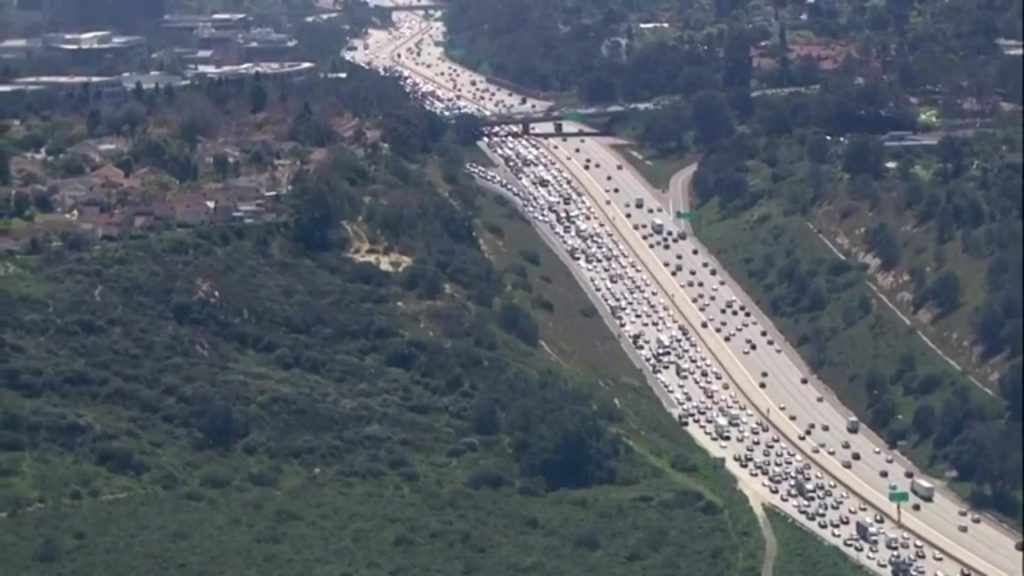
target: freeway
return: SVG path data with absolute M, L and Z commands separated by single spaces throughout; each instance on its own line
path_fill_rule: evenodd
M 708 259 L 706 251 L 691 234 L 683 247 L 655 242 L 650 227 L 657 216 L 669 227 L 674 225 L 664 209 L 656 205 L 656 192 L 629 170 L 616 168 L 627 163 L 595 139 L 568 138 L 573 142 L 549 144 L 585 185 L 596 203 L 601 204 L 603 190 L 610 190 L 612 219 L 622 238 L 633 245 L 638 258 L 648 263 L 651 274 L 661 280 L 673 302 L 678 304 L 692 326 L 707 322 L 703 340 L 727 371 L 767 417 L 774 417 L 777 426 L 795 443 L 820 450 L 808 455 L 838 478 L 848 477 L 862 488 L 857 493 L 894 517 L 893 507 L 886 502 L 890 481 L 906 488 L 906 467 L 886 452 L 884 443 L 869 433 L 847 434 L 845 426 L 849 414 L 820 383 L 807 376 L 811 373 L 735 282 L 725 280 L 722 268 Z M 1020 557 L 1013 549 L 1014 539 L 999 526 L 987 521 L 975 524 L 960 515 L 963 506 L 939 490 L 932 503 L 922 503 L 920 512 L 905 510 L 902 515 L 906 527 L 984 574 L 1021 574 Z M 735 297 L 751 312 L 751 317 L 714 314 L 725 310 L 724 303 Z M 672 277 L 668 269 L 678 262 L 683 266 L 683 278 Z M 812 421 L 816 425 L 811 434 L 798 438 Z M 645 198 L 645 209 L 635 209 L 636 199 Z M 844 470 L 839 461 L 851 459 L 851 470 Z M 860 462 L 846 455 L 860 452 Z M 761 344 L 751 349 L 746 339 Z M 967 529 L 966 535 L 959 532 L 961 525 Z M 764 381 L 764 390 L 756 383 Z
M 811 373 L 768 320 L 691 235 L 685 242 L 668 245 L 654 240 L 651 225 L 657 216 L 670 231 L 675 225 L 656 201 L 664 199 L 599 139 L 567 136 L 565 141 L 547 142 L 548 150 L 574 178 L 609 226 L 675 308 L 675 314 L 695 329 L 703 345 L 758 412 L 765 417 L 809 459 L 867 503 L 884 512 L 892 523 L 895 510 L 885 501 L 890 481 L 905 488 L 907 471 L 920 474 L 897 455 L 887 455 L 883 442 L 869 433 L 845 434 L 846 410 Z M 903 510 L 903 528 L 983 574 L 1015 576 L 1021 574 L 1020 555 L 1012 549 L 1015 536 L 987 519 L 976 523 L 961 514 L 962 504 L 940 490 L 933 503 L 921 503 L 921 511 Z M 369 61 L 384 56 L 422 80 L 458 92 L 461 98 L 489 110 L 539 110 L 547 105 L 540 101 L 525 103 L 515 94 L 489 85 L 469 72 L 447 62 L 434 42 L 441 38 L 440 24 L 409 18 L 382 40 L 374 40 L 361 56 Z M 636 199 L 644 198 L 645 209 L 635 209 Z M 734 297 L 736 303 L 731 311 L 722 306 Z M 743 316 L 732 313 L 742 304 Z M 850 469 L 843 468 L 842 460 L 850 460 Z M 853 460 L 852 452 L 859 452 L 860 460 Z
M 572 270 L 581 270 L 581 284 L 609 297 L 602 304 L 619 309 L 615 329 L 624 331 L 639 349 L 644 349 L 644 358 L 654 390 L 670 412 L 678 417 L 697 417 L 689 430 L 701 429 L 705 435 L 693 433 L 694 437 L 714 455 L 725 458 L 727 468 L 738 477 L 745 492 L 763 492 L 757 496 L 777 505 L 787 502 L 799 512 L 795 517 L 811 529 L 831 530 L 830 537 L 842 541 L 845 551 L 852 556 L 863 549 L 854 536 L 845 536 L 843 528 L 869 508 L 838 489 L 835 481 L 809 468 L 810 464 L 774 435 L 768 439 L 768 422 L 755 418 L 751 404 L 744 404 L 724 381 L 722 391 L 713 391 L 706 371 L 691 378 L 668 372 L 651 359 L 650 345 L 670 334 L 679 334 L 672 326 L 677 325 L 691 345 L 695 342 L 684 322 L 665 321 L 670 310 L 648 279 L 642 277 L 640 266 L 614 259 L 614 245 L 624 258 L 627 250 L 613 236 L 615 216 L 594 208 L 577 185 L 577 194 L 546 205 L 537 201 L 538 190 L 529 185 L 515 187 L 522 206 L 544 238 L 554 235 L 568 243 L 577 254 L 569 263 Z M 512 144 L 507 140 L 488 137 L 488 144 L 502 151 L 504 160 L 517 168 L 514 177 L 528 182 L 547 181 L 549 189 L 570 190 L 567 170 L 551 170 L 551 165 L 559 162 L 550 154 L 539 156 L 534 152 L 540 147 L 532 142 Z M 724 437 L 712 425 L 713 404 L 725 404 L 726 412 L 745 413 L 734 438 Z M 810 478 L 821 487 L 821 503 L 808 506 L 809 500 L 797 497 L 796 475 Z M 678 354 L 711 369 L 713 365 L 697 347 L 683 345 Z M 566 201 L 573 218 L 588 237 L 581 242 L 566 236 L 572 225 L 564 218 Z M 877 548 L 872 547 L 862 559 L 879 572 L 888 565 L 886 558 L 876 556 Z M 930 560 L 931 568 L 950 569 L 940 554 Z M 923 568 L 928 554 L 916 542 L 914 550 Z M 696 397 L 696 414 L 684 408 Z M 589 257 L 581 263 L 580 250 L 585 245 Z M 664 358 L 663 344 L 658 344 L 656 354 Z M 888 538 L 894 542 L 899 532 L 894 530 Z M 909 547 L 909 537 L 904 534 L 901 542 Z M 780 473 L 791 479 L 787 482 L 778 478 Z M 598 261 L 605 272 L 596 272 Z M 547 215 L 549 211 L 555 215 L 554 221 Z M 588 228 L 599 222 L 599 229 Z M 750 424 L 750 436 L 744 430 Z

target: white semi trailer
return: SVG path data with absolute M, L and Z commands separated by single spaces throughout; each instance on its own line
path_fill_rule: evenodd
M 915 477 L 911 482 L 910 488 L 912 492 L 923 500 L 930 501 L 933 499 L 935 490 L 933 485 L 927 481 Z

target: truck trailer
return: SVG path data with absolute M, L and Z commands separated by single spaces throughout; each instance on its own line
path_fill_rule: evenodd
M 858 520 L 856 523 L 856 533 L 860 539 L 870 544 L 877 544 L 877 528 L 873 525 L 863 520 Z
M 860 421 L 855 417 L 850 417 L 847 421 L 847 431 L 850 433 L 856 433 L 859 431 Z
M 934 497 L 934 486 L 930 483 L 924 480 L 917 478 L 912 479 L 910 488 L 913 493 L 925 501 L 931 501 Z

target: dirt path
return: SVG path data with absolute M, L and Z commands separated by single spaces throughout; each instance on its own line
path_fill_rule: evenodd
M 767 516 L 765 509 L 765 504 L 761 498 L 753 492 L 746 489 L 742 489 L 750 502 L 759 524 L 765 543 L 765 552 L 761 572 L 761 576 L 773 576 L 774 566 L 778 551 L 777 541 L 774 534 L 772 526 Z

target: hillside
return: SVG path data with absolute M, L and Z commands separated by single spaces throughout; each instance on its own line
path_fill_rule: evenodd
M 706 156 L 693 180 L 698 208 L 697 231 L 725 266 L 777 321 L 787 337 L 846 403 L 890 442 L 938 477 L 949 476 L 975 506 L 994 507 L 1020 522 L 1021 456 L 1019 433 L 1022 401 L 1020 394 L 1020 316 L 1020 240 L 1019 181 L 1013 141 L 1019 142 L 1019 129 L 1004 131 L 1005 154 L 974 155 L 961 175 L 954 176 L 934 152 L 892 151 L 870 136 L 828 140 L 803 127 L 775 135 L 756 126 L 756 148 L 771 152 L 758 156 L 736 138 Z M 928 335 L 952 354 L 965 349 L 964 364 L 977 370 L 992 393 L 987 393 L 930 348 L 872 287 L 878 284 L 894 306 L 903 306 Z M 1001 307 L 998 322 L 979 323 L 989 305 Z M 798 103 L 799 98 L 764 113 L 763 119 Z M 916 288 L 900 271 L 906 269 L 919 278 Z M 936 210 L 930 218 L 919 217 L 926 203 Z M 835 249 L 844 243 L 834 235 L 845 234 L 847 255 Z M 937 149 L 965 144 L 946 140 Z M 863 263 L 852 253 L 861 246 Z M 886 284 L 887 277 L 903 283 Z
M 194 574 L 244 571 L 248 574 L 304 573 L 441 574 L 592 573 L 615 567 L 615 573 L 676 574 L 679 559 L 719 574 L 749 574 L 761 551 L 752 517 L 728 476 L 670 426 L 672 441 L 647 442 L 637 434 L 637 422 L 596 387 L 542 356 L 529 312 L 511 303 L 490 308 L 505 282 L 477 248 L 465 200 L 448 201 L 416 167 L 386 162 L 351 189 L 352 199 L 373 191 L 372 199 L 349 205 L 349 224 L 414 262 L 398 274 L 346 257 L 345 229 L 330 227 L 330 241 L 313 252 L 297 243 L 313 213 L 304 211 L 329 178 L 351 173 L 318 171 L 298 192 L 295 227 L 234 227 L 170 233 L 79 253 L 60 248 L 5 261 L 2 291 L 10 313 L 3 320 L 2 445 L 3 544 L 11 573 Z M 686 464 L 679 471 L 663 472 L 643 452 Z
M 702 89 L 716 89 L 730 94 L 734 106 L 749 113 L 749 90 L 813 85 L 831 76 L 875 78 L 881 74 L 894 81 L 899 89 L 917 97 L 945 98 L 943 86 L 956 86 L 955 98 L 974 97 L 988 107 L 995 96 L 1019 103 L 1021 96 L 1020 62 L 1000 58 L 996 38 L 1021 38 L 1021 6 L 1013 2 L 976 3 L 928 1 L 870 5 L 844 0 L 815 3 L 792 3 L 757 0 L 676 1 L 666 0 L 451 0 L 444 16 L 449 35 L 448 55 L 471 67 L 532 89 L 573 93 L 584 101 L 647 100 L 658 97 L 691 97 Z

